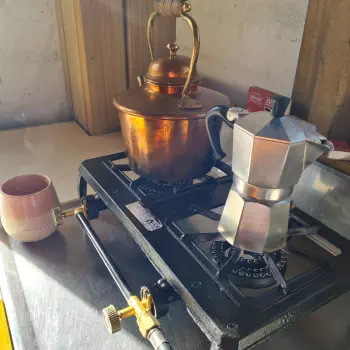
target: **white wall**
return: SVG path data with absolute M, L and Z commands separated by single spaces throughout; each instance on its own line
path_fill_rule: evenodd
M 289 96 L 292 92 L 295 74 L 307 10 L 308 0 L 191 0 L 193 9 L 192 14 L 198 23 L 201 34 L 201 52 L 199 62 L 199 68 L 204 78 L 204 84 L 216 88 L 225 93 L 231 98 L 231 102 L 244 107 L 249 86 L 256 85 Z M 177 20 L 177 43 L 186 55 L 190 55 L 191 39 L 189 29 L 184 21 Z
M 257 85 L 287 95 L 291 95 L 303 30 L 308 0 L 192 0 L 193 14 L 200 27 L 201 35 L 201 53 L 199 63 L 199 68 L 204 77 L 204 84 L 226 93 L 233 102 L 244 106 L 249 85 Z M 66 94 L 59 42 L 54 0 L 0 0 L 0 129 L 21 126 L 67 120 L 73 115 Z M 177 20 L 177 42 L 184 53 L 189 56 L 191 44 L 190 32 L 185 22 Z
M 55 8 L 55 0 L 0 0 L 0 129 L 37 124 L 68 120 L 72 114 L 71 107 L 68 102 L 65 85 L 60 49 Z

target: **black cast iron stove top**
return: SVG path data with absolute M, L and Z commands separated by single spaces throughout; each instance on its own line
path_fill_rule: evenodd
M 98 211 L 106 207 L 114 213 L 159 272 L 186 304 L 189 314 L 211 341 L 213 349 L 246 349 L 259 343 L 275 332 L 285 328 L 300 317 L 313 311 L 350 289 L 350 276 L 348 268 L 350 264 L 350 242 L 297 209 L 291 211 L 288 243 L 286 249 L 269 255 L 251 254 L 229 246 L 216 232 L 217 222 L 220 217 L 220 209 L 225 203 L 232 181 L 231 167 L 218 161 L 212 172 L 203 178 L 171 185 L 137 177 L 129 168 L 126 152 L 112 155 L 84 161 L 80 167 L 79 194 L 82 199 L 87 193 L 87 184 L 95 191 L 100 205 L 89 204 L 89 212 Z M 99 215 L 89 215 L 93 218 Z

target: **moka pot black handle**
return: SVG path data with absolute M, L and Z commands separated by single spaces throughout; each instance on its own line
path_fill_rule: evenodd
M 220 139 L 220 132 L 221 130 L 220 125 L 217 121 L 221 119 L 227 126 L 229 126 L 232 130 L 234 125 L 234 121 L 230 121 L 226 118 L 230 107 L 224 106 L 216 106 L 209 111 L 206 115 L 206 126 L 208 134 L 214 153 L 216 159 L 219 160 L 225 158 L 226 154 L 222 149 Z

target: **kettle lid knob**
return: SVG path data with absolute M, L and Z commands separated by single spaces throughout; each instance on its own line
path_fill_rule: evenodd
M 179 46 L 174 42 L 167 44 L 168 51 L 169 49 L 170 54 L 169 58 L 171 59 L 175 59 L 176 57 L 177 51 L 179 50 Z
M 272 101 L 272 106 L 271 115 L 275 118 L 280 118 L 284 116 L 286 111 L 288 107 L 290 102 L 290 98 L 283 96 L 275 95 L 277 96 L 273 96 Z

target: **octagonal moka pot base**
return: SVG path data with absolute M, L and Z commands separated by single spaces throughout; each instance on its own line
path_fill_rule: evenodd
M 226 156 L 221 147 L 220 140 L 220 131 L 217 126 L 217 120 L 221 120 L 233 129 L 233 140 L 232 169 L 234 176 L 234 181 L 228 196 L 218 229 L 224 238 L 233 245 L 242 249 L 258 253 L 269 253 L 280 249 L 285 246 L 288 227 L 288 221 L 291 195 L 294 187 L 298 182 L 304 169 L 316 160 L 319 156 L 332 150 L 334 146 L 325 137 L 317 133 L 315 126 L 292 116 L 284 116 L 289 99 L 277 95 L 273 100 L 273 106 L 272 113 L 266 112 L 249 113 L 242 109 L 219 106 L 213 108 L 206 116 L 206 124 L 209 137 L 217 159 L 221 159 Z
M 221 234 L 230 244 L 247 251 L 258 253 L 269 253 L 281 249 L 286 245 L 288 226 L 288 221 L 290 206 L 290 196 L 293 189 L 273 190 L 260 189 L 256 187 L 250 189 L 255 198 L 248 195 L 240 191 L 239 188 L 243 181 L 236 177 L 230 190 L 221 218 L 218 229 Z M 258 196 L 266 198 L 264 199 L 256 200 Z

